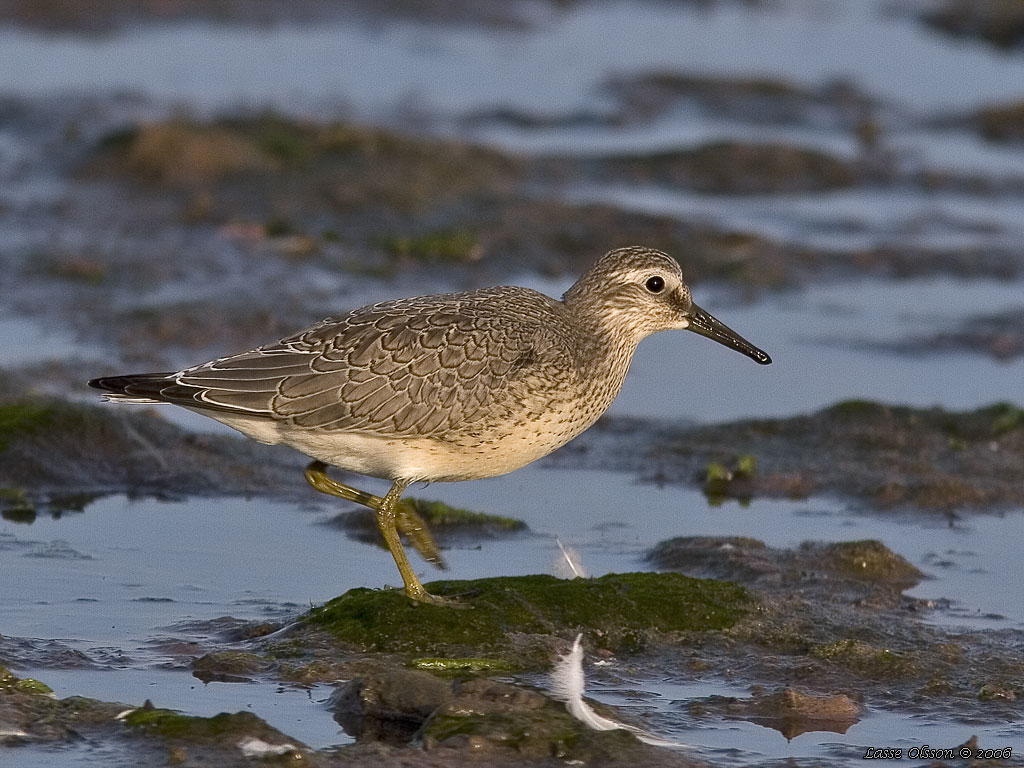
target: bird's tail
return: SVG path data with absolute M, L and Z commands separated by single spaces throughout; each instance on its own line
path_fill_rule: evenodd
M 155 373 L 135 374 L 97 378 L 89 381 L 88 386 L 103 391 L 107 400 L 128 403 L 156 403 L 167 402 L 162 392 L 169 384 L 173 384 L 174 371 Z

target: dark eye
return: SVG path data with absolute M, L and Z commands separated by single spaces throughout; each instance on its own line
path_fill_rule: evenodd
M 659 293 L 665 288 L 665 282 L 663 278 L 656 275 L 647 279 L 645 286 L 650 293 Z

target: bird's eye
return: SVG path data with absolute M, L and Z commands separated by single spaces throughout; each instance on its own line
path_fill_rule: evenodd
M 661 277 L 656 275 L 647 279 L 645 283 L 646 289 L 652 293 L 659 293 L 665 288 L 665 280 Z

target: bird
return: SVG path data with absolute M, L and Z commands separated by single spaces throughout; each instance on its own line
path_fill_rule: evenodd
M 656 332 L 684 328 L 729 347 L 766 366 L 771 357 L 694 303 L 678 263 L 664 252 L 639 245 L 613 249 L 597 260 L 558 300 L 526 287 L 503 286 L 385 301 L 333 316 L 275 342 L 176 371 L 107 376 L 87 382 L 115 403 L 175 404 L 218 421 L 262 443 L 287 445 L 312 459 L 304 476 L 316 490 L 370 507 L 402 578 L 406 595 L 417 603 L 450 604 L 454 601 L 427 592 L 410 564 L 398 531 L 432 545 L 424 524 L 398 504 L 409 485 L 418 482 L 465 481 L 507 474 L 552 452 L 594 424 L 618 396 L 639 341 Z M 329 478 L 328 466 L 387 480 L 392 484 L 382 498 Z

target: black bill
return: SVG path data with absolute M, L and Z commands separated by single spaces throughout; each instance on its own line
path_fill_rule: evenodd
M 772 360 L 768 354 L 751 344 L 733 330 L 699 307 L 693 304 L 689 313 L 690 324 L 688 329 L 737 351 L 749 357 L 758 363 L 764 365 L 770 364 Z

